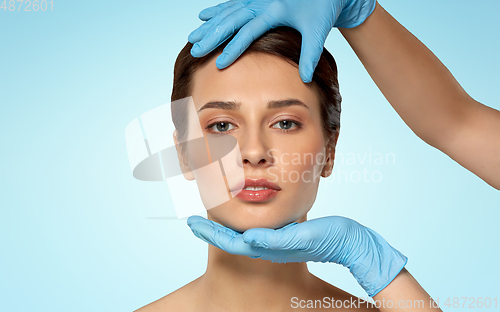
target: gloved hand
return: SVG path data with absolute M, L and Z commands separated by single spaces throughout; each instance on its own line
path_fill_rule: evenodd
M 292 223 L 280 229 L 253 228 L 241 233 L 199 216 L 190 216 L 187 222 L 195 236 L 229 253 L 263 259 L 281 263 L 314 261 L 319 262 L 333 262 L 347 267 L 364 290 L 372 297 L 388 285 L 398 274 L 406 264 L 407 258 L 397 250 L 388 244 L 379 234 L 351 219 L 338 216 L 332 216 L 309 220 L 302 223 Z
M 225 48 L 222 54 L 217 58 L 216 65 L 219 69 L 223 69 L 235 61 L 255 39 L 271 29 L 280 26 L 287 26 L 298 30 L 302 35 L 302 42 L 299 69 L 301 79 L 307 83 L 312 81 L 313 74 L 322 52 L 324 44 L 329 33 L 333 27 L 351 28 L 360 25 L 373 12 L 377 0 L 232 0 L 203 10 L 199 14 L 199 18 L 206 22 L 192 32 L 188 38 L 189 42 L 194 43 L 191 53 L 194 57 L 201 57 L 209 53 L 225 41 L 238 30 L 238 34 Z

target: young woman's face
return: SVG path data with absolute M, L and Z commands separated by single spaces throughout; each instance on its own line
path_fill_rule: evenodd
M 264 178 L 276 184 L 280 189 L 274 197 L 258 202 L 250 201 L 236 197 L 208 211 L 208 218 L 241 232 L 254 227 L 278 228 L 295 221 L 305 221 L 307 213 L 315 200 L 320 176 L 329 176 L 333 165 L 333 150 L 328 147 L 324 139 L 319 101 L 313 85 L 302 83 L 297 68 L 278 57 L 263 53 L 247 53 L 226 69 L 220 70 L 216 67 L 214 58 L 197 70 L 194 78 L 192 95 L 202 129 L 205 134 L 216 134 L 221 133 L 233 136 L 237 139 L 241 153 L 242 163 L 245 178 L 256 179 Z M 234 109 L 212 108 L 199 109 L 209 102 L 229 102 L 240 103 Z M 272 108 L 268 107 L 268 102 L 290 100 L 291 105 L 276 105 Z

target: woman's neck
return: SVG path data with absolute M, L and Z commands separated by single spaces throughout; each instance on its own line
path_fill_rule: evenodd
M 290 263 L 282 264 L 260 259 L 253 259 L 246 256 L 232 255 L 209 244 L 208 264 L 206 272 L 199 280 L 200 291 L 204 292 L 209 301 L 220 307 L 225 307 L 231 310 L 239 310 L 235 307 L 248 308 L 263 311 L 279 311 L 279 309 L 290 305 L 292 297 L 297 297 L 304 294 L 306 289 L 312 290 L 317 278 L 310 273 L 305 262 L 299 263 Z M 271 309 L 276 306 L 276 310 Z

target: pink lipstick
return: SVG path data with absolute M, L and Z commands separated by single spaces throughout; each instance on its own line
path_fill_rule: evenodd
M 270 199 L 277 195 L 281 188 L 277 185 L 264 178 L 254 180 L 252 179 L 246 178 L 244 188 L 235 196 L 244 201 L 253 202 L 262 202 Z

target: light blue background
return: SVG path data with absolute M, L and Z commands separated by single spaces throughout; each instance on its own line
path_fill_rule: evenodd
M 202 22 L 197 19 L 198 12 L 218 1 L 54 1 L 54 12 L 0 12 L 0 114 L 1 118 L 0 245 L 0 311 L 131 311 L 160 298 L 200 276 L 206 268 L 207 245 L 195 237 L 183 220 L 156 220 L 148 218 L 175 215 L 164 183 L 134 181 L 131 174 L 126 153 L 124 131 L 127 124 L 142 113 L 170 101 L 174 59 L 187 41 L 188 34 Z M 309 218 L 335 214 L 347 216 L 374 229 L 409 258 L 407 269 L 435 299 L 440 298 L 442 308 L 449 311 L 442 302 L 449 297 L 500 297 L 498 280 L 500 193 L 440 152 L 418 139 L 389 105 L 337 29 L 330 33 L 326 46 L 337 59 L 343 104 L 341 133 L 337 153 L 356 153 L 361 156 L 378 153 L 394 153 L 396 162 L 378 166 L 360 162 L 337 164 L 335 170 L 381 172 L 381 183 L 324 180 Z M 431 49 L 450 70 L 468 93 L 478 101 L 499 109 L 498 13 L 499 1 L 431 0 L 412 1 L 380 0 L 381 5 Z M 357 296 L 366 296 L 346 269 L 337 265 L 310 263 L 310 270 L 323 279 Z

